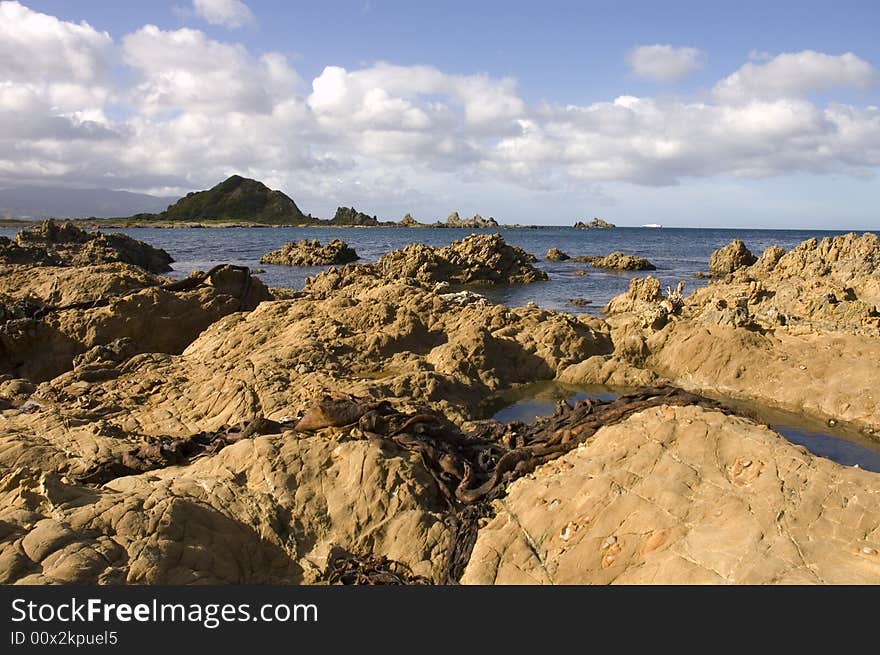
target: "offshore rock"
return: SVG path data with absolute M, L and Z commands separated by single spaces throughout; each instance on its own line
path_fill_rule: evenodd
M 559 249 L 555 247 L 551 247 L 547 252 L 544 258 L 549 261 L 564 261 L 570 259 L 570 256 Z
M 612 270 L 629 271 L 635 271 L 656 270 L 656 266 L 646 259 L 641 257 L 625 254 L 621 252 L 614 252 L 604 257 L 591 256 L 579 257 L 574 258 L 574 261 L 590 263 L 594 267 Z
M 352 207 L 338 207 L 333 219 L 329 221 L 329 225 L 350 226 L 378 226 L 379 222 L 376 216 L 370 216 L 359 211 Z
M 597 217 L 586 223 L 582 221 L 577 221 L 573 227 L 577 229 L 608 229 L 616 227 L 615 225 L 602 219 Z
M 323 246 L 318 240 L 301 240 L 297 242 L 289 242 L 279 249 L 261 256 L 260 263 L 293 266 L 319 266 L 350 263 L 359 259 L 357 253 L 342 240 L 335 239 Z
M 532 266 L 536 258 L 517 247 L 508 245 L 499 234 L 481 235 L 475 234 L 441 248 L 418 244 L 413 244 L 385 255 L 373 265 L 374 270 L 387 279 L 412 278 L 421 282 L 447 282 L 451 284 L 484 284 L 493 285 L 529 283 L 548 279 L 546 273 Z

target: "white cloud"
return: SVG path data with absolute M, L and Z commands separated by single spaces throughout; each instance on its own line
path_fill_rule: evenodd
M 108 34 L 31 11 L 17 3 L 1 3 L 0 14 L 0 183 L 51 181 L 146 190 L 187 190 L 212 184 L 233 171 L 259 178 L 290 191 L 307 211 L 365 199 L 371 203 L 427 202 L 424 195 L 453 200 L 463 185 L 515 189 L 521 194 L 550 189 L 575 194 L 605 183 L 626 182 L 647 185 L 675 185 L 683 180 L 718 176 L 767 177 L 805 172 L 863 175 L 880 166 L 880 107 L 820 102 L 807 94 L 841 81 L 852 87 L 870 83 L 875 69 L 854 55 L 833 56 L 809 52 L 772 57 L 748 64 L 716 86 L 715 93 L 703 101 L 628 96 L 582 105 L 524 102 L 513 79 L 447 73 L 431 66 L 399 66 L 381 62 L 351 70 L 330 65 L 309 82 L 301 80 L 284 55 L 269 52 L 258 56 L 241 45 L 216 41 L 196 29 L 167 31 L 148 25 L 114 42 Z M 124 68 L 120 75 L 108 74 L 113 64 Z
M 637 76 L 649 78 L 662 83 L 668 83 L 677 81 L 698 70 L 704 66 L 705 54 L 700 50 L 690 47 L 676 47 L 669 45 L 656 44 L 636 47 L 628 53 L 627 60 L 633 71 Z
M 193 0 L 193 9 L 196 14 L 211 24 L 224 26 L 231 29 L 235 29 L 255 23 L 255 17 L 246 4 L 240 0 Z
M 167 31 L 149 25 L 123 38 L 123 53 L 126 62 L 142 75 L 142 79 L 133 91 L 134 101 L 140 111 L 150 114 L 168 110 L 185 109 L 213 113 L 235 111 L 268 113 L 279 99 L 293 95 L 301 81 L 282 55 L 273 52 L 258 59 L 253 58 L 243 46 L 226 44 L 211 40 L 202 32 L 190 29 Z
M 728 102 L 746 101 L 755 98 L 774 98 L 799 96 L 812 92 L 827 91 L 836 88 L 867 88 L 878 80 L 877 69 L 851 52 L 836 56 L 809 50 L 799 52 L 781 54 L 775 57 L 761 56 L 763 63 L 747 63 L 734 73 L 719 82 L 713 89 L 713 94 L 719 101 Z

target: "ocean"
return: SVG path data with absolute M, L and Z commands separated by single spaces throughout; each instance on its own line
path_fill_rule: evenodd
M 475 232 L 500 232 L 508 243 L 518 246 L 540 258 L 537 265 L 548 273 L 550 281 L 502 288 L 481 288 L 477 290 L 492 300 L 510 306 L 521 306 L 531 301 L 544 308 L 576 313 L 598 313 L 609 300 L 628 289 L 630 278 L 649 275 L 659 278 L 664 286 L 674 286 L 680 280 L 686 281 L 686 293 L 708 282 L 694 277 L 695 272 L 706 271 L 711 252 L 738 238 L 743 240 L 752 252 L 759 256 L 766 247 L 774 244 L 789 249 L 807 239 L 843 234 L 839 231 L 664 228 L 618 228 L 603 230 L 587 230 L 564 227 L 533 229 L 478 230 L 437 228 L 366 228 L 293 227 L 289 228 L 226 228 L 180 229 L 141 228 L 107 231 L 124 233 L 166 250 L 175 260 L 171 277 L 180 278 L 195 270 L 206 270 L 220 262 L 265 269 L 259 276 L 268 286 L 301 288 L 307 276 L 314 275 L 327 267 L 301 268 L 259 264 L 260 256 L 290 241 L 305 239 L 331 240 L 338 237 L 353 247 L 365 262 L 374 261 L 386 253 L 415 242 L 441 247 Z M 543 256 L 550 247 L 558 247 L 570 256 L 605 255 L 616 250 L 645 257 L 658 267 L 654 272 L 613 272 L 596 269 L 582 263 L 544 261 Z M 0 235 L 14 236 L 16 229 L 0 229 Z M 570 304 L 573 299 L 589 301 L 584 307 Z M 584 277 L 574 274 L 581 269 L 588 271 Z

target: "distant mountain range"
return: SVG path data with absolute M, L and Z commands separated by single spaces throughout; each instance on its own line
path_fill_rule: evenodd
M 48 218 L 86 218 L 91 217 L 102 218 L 126 216 L 134 214 L 160 212 L 176 201 L 177 197 L 161 197 L 145 194 L 105 189 L 72 189 L 59 187 L 23 186 L 21 187 L 0 189 L 0 218 L 26 219 L 37 220 Z

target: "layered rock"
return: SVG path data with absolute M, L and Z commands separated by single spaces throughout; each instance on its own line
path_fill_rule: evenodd
M 357 253 L 342 240 L 335 239 L 324 245 L 317 240 L 302 240 L 285 244 L 282 248 L 265 254 L 260 258 L 260 263 L 293 266 L 319 266 L 350 263 L 359 259 Z
M 39 266 L 84 266 L 117 262 L 135 265 L 154 273 L 170 272 L 173 260 L 167 252 L 122 234 L 105 234 L 101 232 L 87 232 L 69 221 L 61 223 L 49 220 L 28 229 L 21 230 L 12 241 L 0 236 L 0 263 Z

